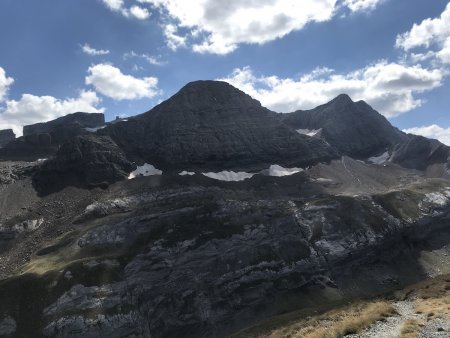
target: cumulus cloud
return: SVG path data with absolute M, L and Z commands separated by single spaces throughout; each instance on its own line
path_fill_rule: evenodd
M 123 74 L 120 69 L 108 64 L 98 64 L 88 68 L 88 75 L 85 79 L 85 83 L 88 85 L 92 85 L 98 92 L 115 100 L 127 100 L 145 98 L 151 98 L 159 94 L 160 92 L 158 88 L 158 79 L 154 77 L 137 78 L 130 75 Z
M 51 96 L 36 96 L 29 94 L 23 94 L 19 101 L 9 100 L 5 102 L 6 106 L 0 110 L 0 129 L 12 128 L 17 135 L 22 135 L 22 126 L 39 122 L 48 121 L 56 118 L 62 116 L 79 111 L 92 113 L 97 112 L 103 112 L 105 109 L 97 107 L 100 101 L 96 93 L 92 91 L 82 91 L 77 98 L 69 98 L 61 100 Z
M 442 14 L 437 18 L 427 18 L 418 24 L 414 24 L 410 31 L 397 36 L 396 42 L 396 46 L 408 52 L 413 49 L 420 48 L 431 49 L 434 56 L 440 61 L 444 63 L 450 63 L 450 3 L 448 3 Z M 430 51 L 429 51 L 423 55 L 430 55 Z
M 419 135 L 425 136 L 425 137 L 437 139 L 443 143 L 449 146 L 450 146 L 450 127 L 446 129 L 439 126 L 435 124 L 432 125 L 420 127 L 416 127 L 408 129 L 404 129 L 403 132 Z
M 113 11 L 121 14 L 126 17 L 131 18 L 135 18 L 140 20 L 144 20 L 150 17 L 151 13 L 145 8 L 140 7 L 135 5 L 129 8 L 126 8 L 123 0 L 102 0 L 102 1 L 106 6 L 108 8 Z
M 309 109 L 328 101 L 342 93 L 347 93 L 355 100 L 365 100 L 381 113 L 389 118 L 408 111 L 421 105 L 423 102 L 414 95 L 440 86 L 443 78 L 441 71 L 427 69 L 420 66 L 408 66 L 384 61 L 380 61 L 374 64 L 347 74 L 338 74 L 327 68 L 319 68 L 297 79 L 289 78 L 280 78 L 276 76 L 256 76 L 250 67 L 236 69 L 228 76 L 222 79 L 239 88 L 260 101 L 270 109 L 280 112 L 289 112 L 300 109 Z
M 383 0 L 345 0 L 344 3 L 352 12 L 367 11 L 369 11 L 375 9 Z
M 164 30 L 168 45 L 172 49 L 189 44 L 194 51 L 201 53 L 227 54 L 233 51 L 242 43 L 255 44 L 263 44 L 285 36 L 293 31 L 300 30 L 309 23 L 329 21 L 336 13 L 341 3 L 337 0 L 252 0 L 248 1 L 234 0 L 221 1 L 209 0 L 136 0 L 140 3 L 149 4 L 160 11 L 166 23 Z M 345 0 L 344 5 L 352 11 L 374 9 L 380 0 Z M 184 34 L 179 33 L 182 30 Z
M 85 44 L 81 46 L 83 52 L 86 54 L 94 56 L 105 55 L 109 54 L 111 52 L 108 50 L 104 50 L 92 48 L 89 44 L 85 43 Z
M 0 102 L 2 102 L 6 97 L 10 86 L 13 84 L 14 80 L 13 78 L 9 77 L 6 76 L 6 74 L 5 70 L 1 67 L 0 68 Z
M 150 13 L 149 12 L 146 8 L 142 8 L 138 6 L 132 6 L 129 10 L 130 15 L 131 15 L 138 19 L 143 20 L 144 20 L 150 17 Z

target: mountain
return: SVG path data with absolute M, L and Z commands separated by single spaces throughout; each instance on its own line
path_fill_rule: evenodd
M 19 139 L 35 157 L 41 147 L 52 150 L 47 160 L 24 162 L 24 153 L 16 152 L 17 160 L 0 161 L 0 337 L 219 337 L 225 337 L 267 319 L 274 319 L 266 328 L 284 318 L 311 318 L 327 309 L 392 292 L 407 285 L 450 272 L 450 180 L 443 174 L 448 168 L 448 148 L 437 141 L 402 133 L 363 102 L 354 102 L 344 95 L 311 111 L 280 115 L 265 108 L 246 94 L 223 82 L 199 81 L 188 84 L 172 97 L 144 114 L 88 131 L 85 126 L 69 117 L 61 124 L 40 125 Z M 62 141 L 57 134 L 66 128 L 75 132 Z M 271 164 L 302 167 L 277 169 L 273 177 Z M 207 175 L 225 169 L 248 172 Z M 355 314 L 348 321 L 353 327 L 338 332 L 354 332 Z M 333 317 L 321 316 L 324 330 Z M 137 165 L 144 175 L 133 178 Z M 221 180 L 223 176 L 242 179 L 233 181 Z M 423 314 L 425 320 L 431 323 L 431 315 Z M 434 329 L 446 327 L 439 321 Z M 373 155 L 383 160 L 373 162 Z
M 110 136 L 125 152 L 129 156 L 138 161 L 150 163 L 164 170 L 207 168 L 214 169 L 245 168 L 263 169 L 273 164 L 289 166 L 305 166 L 336 157 L 336 153 L 321 140 L 309 138 L 299 134 L 273 117 L 273 113 L 262 107 L 260 103 L 241 91 L 224 82 L 212 81 L 196 81 L 188 84 L 172 97 L 146 113 L 124 122 L 120 122 L 101 130 L 98 134 Z
M 381 153 L 406 140 L 406 135 L 390 124 L 389 121 L 363 101 L 353 102 L 348 95 L 342 94 L 331 101 L 325 104 L 311 110 L 299 111 L 287 114 L 279 114 L 279 119 L 286 124 L 298 130 L 321 130 L 320 136 L 330 144 L 338 149 L 342 154 L 358 158 L 367 158 Z

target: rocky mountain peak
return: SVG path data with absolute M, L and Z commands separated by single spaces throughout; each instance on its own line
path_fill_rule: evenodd
M 261 105 L 259 101 L 255 100 L 245 93 L 229 84 L 221 81 L 204 80 L 191 82 L 183 87 L 173 96 L 161 104 L 162 109 L 168 109 L 172 110 L 173 107 L 182 108 L 186 111 L 199 113 L 208 110 L 213 110 L 216 108 L 221 108 L 223 113 L 226 108 L 233 108 L 252 107 L 256 109 L 261 109 Z M 154 113 L 155 109 L 151 111 Z
M 383 151 L 406 139 L 406 135 L 391 125 L 385 117 L 376 111 L 369 105 L 363 101 L 355 102 L 346 94 L 342 94 L 327 103 L 311 110 L 299 111 L 281 116 L 282 121 L 287 124 L 296 129 L 308 129 L 315 130 L 322 129 L 321 135 L 326 141 L 334 146 L 341 152 L 346 155 L 361 158 L 372 156 Z

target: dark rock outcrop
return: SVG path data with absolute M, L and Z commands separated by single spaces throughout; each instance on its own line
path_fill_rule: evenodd
M 36 160 L 39 158 L 45 158 L 54 155 L 60 146 L 65 142 L 71 140 L 77 136 L 90 134 L 87 128 L 95 128 L 105 125 L 105 121 L 104 114 L 98 113 L 87 113 L 77 112 L 79 113 L 70 114 L 48 122 L 35 124 L 34 125 L 24 126 L 23 130 L 24 136 L 20 137 L 13 141 L 8 143 L 4 148 L 0 150 L 0 159 L 25 160 Z
M 246 94 L 225 82 L 211 81 L 196 81 L 188 84 L 172 97 L 148 112 L 124 122 L 117 123 L 99 131 L 100 134 L 109 136 L 132 158 L 152 164 L 165 170 L 171 170 L 193 168 L 256 168 L 261 169 L 275 163 L 290 166 L 308 165 L 333 158 L 336 154 L 322 140 L 312 139 L 299 134 L 273 117 L 273 113 Z
M 353 102 L 348 95 L 342 94 L 337 97 L 328 103 L 308 111 L 298 111 L 287 114 L 279 114 L 278 117 L 286 124 L 296 129 L 306 129 L 317 130 L 321 129 L 321 137 L 326 140 L 329 144 L 337 148 L 341 153 L 352 157 L 365 158 L 378 154 L 391 148 L 395 145 L 406 140 L 406 135 L 390 124 L 389 121 L 363 101 Z
M 67 140 L 82 133 L 82 129 L 85 133 L 85 128 L 93 128 L 105 125 L 105 118 L 103 113 L 88 113 L 79 112 L 67 115 L 48 122 L 34 124 L 23 127 L 23 135 L 26 136 L 34 134 L 51 134 L 53 143 L 62 143 Z
M 0 147 L 2 147 L 4 146 L 15 139 L 16 138 L 15 134 L 12 129 L 6 129 L 4 130 L 0 130 Z
M 34 185 L 39 192 L 43 194 L 57 190 L 69 185 L 91 187 L 105 187 L 109 184 L 123 179 L 127 177 L 134 167 L 126 158 L 120 149 L 109 137 L 101 137 L 93 135 L 79 136 L 72 140 L 67 142 L 59 149 L 54 158 L 44 162 L 40 169 L 33 178 Z

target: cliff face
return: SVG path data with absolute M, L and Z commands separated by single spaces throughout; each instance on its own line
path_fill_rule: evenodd
M 7 129 L 5 130 L 0 130 L 0 148 L 4 146 L 15 139 L 15 135 L 12 129 Z

